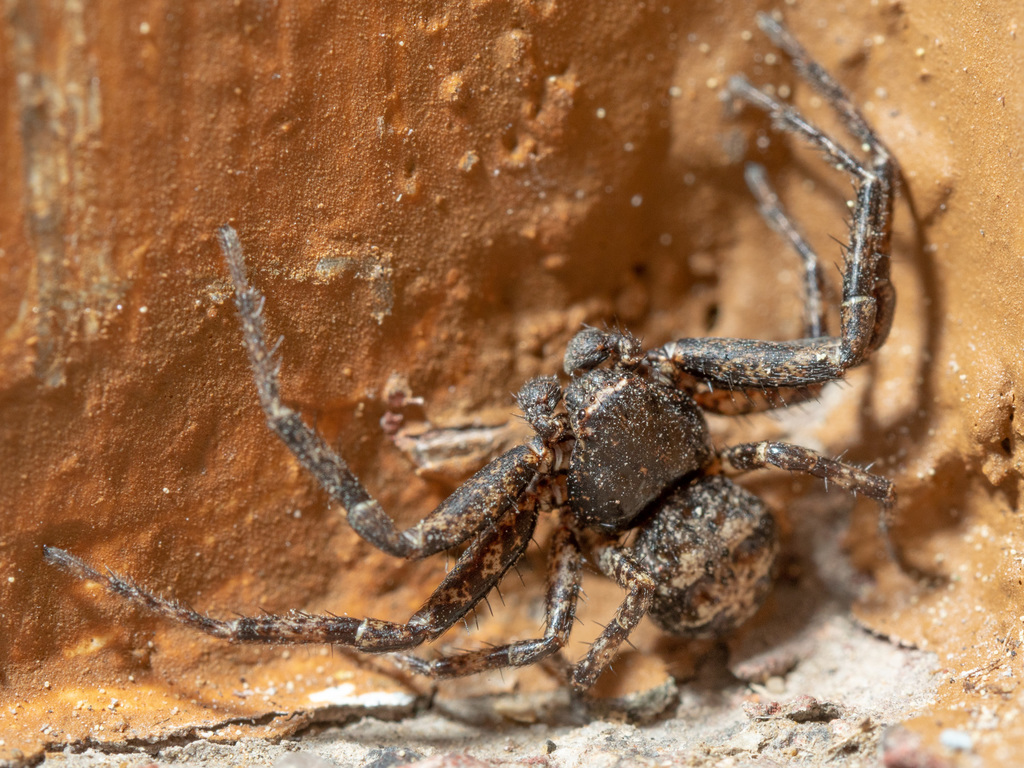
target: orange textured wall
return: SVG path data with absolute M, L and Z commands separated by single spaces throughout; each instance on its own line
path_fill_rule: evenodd
M 717 96 L 730 73 L 791 88 L 794 100 L 827 125 L 835 125 L 754 26 L 755 2 L 598 4 L 526 1 L 226 4 L 99 0 L 81 5 L 15 0 L 0 24 L 0 455 L 0 733 L 24 753 L 88 737 L 100 742 L 187 731 L 237 717 L 298 708 L 305 687 L 345 680 L 372 690 L 405 684 L 346 657 L 233 647 L 154 621 L 43 565 L 41 545 L 60 545 L 218 615 L 295 608 L 404 618 L 444 573 L 443 559 L 398 564 L 359 540 L 261 422 L 213 230 L 226 221 L 238 229 L 274 335 L 283 333 L 284 395 L 321 429 L 399 522 L 418 520 L 452 488 L 450 477 L 416 477 L 408 457 L 381 429 L 382 416 L 411 427 L 501 426 L 513 420 L 509 393 L 534 374 L 558 372 L 564 343 L 582 323 L 620 322 L 654 345 L 678 335 L 797 336 L 801 319 L 797 264 L 762 223 L 741 179 L 743 158 L 763 161 L 814 244 L 832 261 L 845 234 L 846 181 L 748 111 L 734 120 Z M 1019 168 L 1024 145 L 1024 19 L 1009 0 L 967 8 L 958 3 L 908 0 L 868 4 L 786 3 L 785 16 L 793 31 L 850 90 L 903 165 L 907 182 L 898 207 L 893 270 L 900 301 L 892 338 L 874 361 L 794 419 L 715 422 L 719 443 L 775 435 L 845 455 L 895 479 L 901 495 L 895 539 L 932 583 L 901 576 L 880 554 L 871 504 L 859 504 L 849 542 L 858 564 L 879 574 L 879 588 L 860 615 L 879 630 L 938 652 L 951 674 L 989 664 L 1021 671 L 1008 654 L 1019 642 L 1021 425 L 1013 419 L 1017 385 L 1024 379 L 1024 186 Z M 996 697 L 951 682 L 918 727 L 965 723 L 984 706 L 1020 709 L 1015 682 Z M 514 593 L 494 634 L 535 631 L 535 621 Z M 756 485 L 778 507 L 799 490 L 783 477 Z M 398 389 L 424 400 L 389 411 L 387 394 Z M 233 695 L 250 683 L 276 696 Z

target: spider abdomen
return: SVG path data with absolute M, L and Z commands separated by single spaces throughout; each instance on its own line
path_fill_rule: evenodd
M 650 617 L 665 631 L 684 638 L 718 637 L 739 626 L 757 611 L 771 588 L 778 543 L 775 522 L 763 501 L 723 476 L 708 476 L 675 490 L 660 503 L 652 516 L 640 529 L 632 551 L 636 560 L 652 574 L 657 586 Z

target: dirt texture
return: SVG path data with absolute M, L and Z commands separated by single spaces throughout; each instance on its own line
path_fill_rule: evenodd
M 624 4 L 516 0 L 352 3 L 7 0 L 0 22 L 0 631 L 0 764 L 27 764 L 71 745 L 113 750 L 290 735 L 322 719 L 403 718 L 428 706 L 490 740 L 494 723 L 659 716 L 671 724 L 715 704 L 747 722 L 849 722 L 824 741 L 778 742 L 715 729 L 720 754 L 699 739 L 680 738 L 674 757 L 743 761 L 767 754 L 861 760 L 880 754 L 888 765 L 1002 765 L 1023 752 L 1024 542 L 1019 517 L 1024 427 L 1014 417 L 1024 334 L 1024 12 L 1010 0 L 968 6 L 951 0 L 783 3 L 790 29 L 853 96 L 904 168 L 892 253 L 898 308 L 890 340 L 868 363 L 814 402 L 772 417 L 712 420 L 718 446 L 771 436 L 843 456 L 894 479 L 900 496 L 893 539 L 913 568 L 897 569 L 880 544 L 875 506 L 777 472 L 748 482 L 777 510 L 788 541 L 779 594 L 724 653 L 712 644 L 681 646 L 645 623 L 584 714 L 542 669 L 434 685 L 340 650 L 235 647 L 153 619 L 43 564 L 42 545 L 56 545 L 220 617 L 297 608 L 405 620 L 445 574 L 445 557 L 400 563 L 366 545 L 266 427 L 255 395 L 214 230 L 225 222 L 237 227 L 273 336 L 282 335 L 284 397 L 323 433 L 402 527 L 424 517 L 487 453 L 525 435 L 508 395 L 532 375 L 558 373 L 566 341 L 583 324 L 621 323 L 653 346 L 683 335 L 796 339 L 802 323 L 799 261 L 764 224 L 743 182 L 743 161 L 760 161 L 827 264 L 846 240 L 848 180 L 751 110 L 728 115 L 719 94 L 733 72 L 772 86 L 838 135 L 835 119 L 753 25 L 761 2 L 670 0 Z M 872 633 L 904 646 L 907 693 L 874 710 L 849 687 L 827 685 L 842 663 L 816 665 L 817 678 L 794 677 L 822 642 L 843 650 Z M 541 621 L 546 528 L 493 611 L 437 643 L 449 649 L 536 635 Z M 621 590 L 594 576 L 570 655 L 578 656 L 621 601 Z M 714 696 L 696 701 L 684 682 L 710 666 Z M 900 682 L 903 674 L 869 651 L 849 660 Z M 843 640 L 822 629 L 835 616 L 853 616 Z M 828 704 L 779 704 L 806 693 Z M 538 749 L 548 735 L 516 731 Z

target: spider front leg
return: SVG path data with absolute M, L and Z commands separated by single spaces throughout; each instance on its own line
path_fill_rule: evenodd
M 518 641 L 505 645 L 426 660 L 415 656 L 403 655 L 396 658 L 402 667 L 419 674 L 437 678 L 451 678 L 479 673 L 487 670 L 527 666 L 548 658 L 567 644 L 575 615 L 580 586 L 581 572 L 579 545 L 571 526 L 571 517 L 568 510 L 564 509 L 559 514 L 559 523 L 552 539 L 547 578 L 548 583 L 545 606 L 546 627 L 542 638 Z
M 877 349 L 885 340 L 892 322 L 896 294 L 889 279 L 894 184 L 900 171 L 887 148 L 854 105 L 847 92 L 826 70 L 813 60 L 785 26 L 768 14 L 758 13 L 757 24 L 774 44 L 787 53 L 798 72 L 837 112 L 844 126 L 868 155 L 866 165 L 807 120 L 796 110 L 779 102 L 766 92 L 754 88 L 741 76 L 730 78 L 729 88 L 733 95 L 767 112 L 779 128 L 797 133 L 824 152 L 827 159 L 841 169 L 846 170 L 860 187 L 851 244 L 852 261 L 865 264 L 864 276 L 874 284 L 870 292 L 874 301 L 874 322 L 865 354 Z M 853 253 L 853 246 L 858 241 L 864 246 L 861 254 Z M 854 286 L 853 295 L 861 295 Z M 859 287 L 866 288 L 867 279 Z
M 708 389 L 749 390 L 753 397 L 772 389 L 802 389 L 842 377 L 846 370 L 863 362 L 885 339 L 893 316 L 894 292 L 888 277 L 894 181 L 898 170 L 887 149 L 858 112 L 843 89 L 815 62 L 781 25 L 762 13 L 757 22 L 776 44 L 788 53 L 798 71 L 835 109 L 848 132 L 857 139 L 869 158 L 864 163 L 791 108 L 737 76 L 729 82 L 732 95 L 769 113 L 777 127 L 798 133 L 822 151 L 830 162 L 850 175 L 857 191 L 849 245 L 846 249 L 839 336 L 811 336 L 791 342 L 767 342 L 737 339 L 682 339 L 650 352 L 648 360 L 665 380 L 675 382 L 693 381 Z M 793 236 L 784 232 L 794 245 Z
M 773 229 L 788 242 L 792 249 L 800 256 L 804 270 L 804 334 L 807 339 L 822 337 L 826 332 L 823 297 L 824 289 L 820 261 L 816 253 L 783 208 L 779 198 L 769 181 L 764 167 L 755 163 L 748 163 L 743 173 L 749 189 L 757 201 L 762 216 Z M 663 375 L 670 372 L 673 384 L 690 392 L 698 404 L 705 410 L 724 415 L 742 415 L 797 404 L 817 397 L 821 390 L 822 384 L 810 384 L 805 386 L 734 390 L 730 389 L 715 389 L 676 368 L 660 365 L 659 372 Z
M 687 390 L 703 410 L 727 416 L 736 416 L 787 407 L 817 397 L 822 388 L 820 383 L 797 386 L 736 389 L 732 388 L 718 388 L 693 376 L 662 356 L 663 350 L 654 350 L 651 355 L 660 378 L 669 379 L 674 386 Z M 757 202 L 763 218 L 791 247 L 800 257 L 804 267 L 804 336 L 809 340 L 825 335 L 825 324 L 821 267 L 818 256 L 790 217 L 785 212 L 763 166 L 749 162 L 743 170 L 743 176 Z
M 243 333 L 260 402 L 268 424 L 297 459 L 345 511 L 350 526 L 364 539 L 388 554 L 411 559 L 426 557 L 460 544 L 509 511 L 545 466 L 560 461 L 556 447 L 564 430 L 553 412 L 562 395 L 555 379 L 543 378 L 532 380 L 519 393 L 519 403 L 542 439 L 515 448 L 489 463 L 419 523 L 404 531 L 397 530 L 392 520 L 351 471 L 347 465 L 297 413 L 281 401 L 279 379 L 280 363 L 276 346 L 267 347 L 263 316 L 264 297 L 248 283 L 243 252 L 236 231 L 228 225 L 218 229 L 218 238 L 230 272 Z
M 537 498 L 528 493 L 517 508 L 502 517 L 473 541 L 423 606 L 405 623 L 369 618 L 327 615 L 312 615 L 304 612 L 239 618 L 227 621 L 215 619 L 197 612 L 185 605 L 159 596 L 112 572 L 101 573 L 65 551 L 52 547 L 44 547 L 44 557 L 51 563 L 83 579 L 96 582 L 115 594 L 152 612 L 216 637 L 239 643 L 288 644 L 338 644 L 374 654 L 409 649 L 440 635 L 463 617 L 493 589 L 508 570 L 519 560 L 531 539 L 538 515 Z

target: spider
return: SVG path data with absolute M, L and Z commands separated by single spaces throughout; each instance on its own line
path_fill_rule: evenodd
M 741 414 L 788 405 L 815 396 L 822 386 L 860 364 L 886 340 L 896 297 L 888 275 L 895 162 L 839 84 L 814 61 L 781 23 L 762 13 L 757 25 L 788 56 L 801 76 L 828 101 L 868 159 L 863 162 L 787 106 L 738 75 L 729 81 L 728 94 L 769 114 L 777 128 L 798 133 L 854 181 L 856 197 L 845 260 L 839 335 L 826 335 L 818 258 L 785 214 L 761 167 L 749 164 L 744 175 L 765 217 L 803 259 L 806 297 L 805 338 L 787 342 L 688 337 L 646 352 L 629 332 L 585 327 L 570 340 L 564 358 L 565 386 L 553 375 L 531 379 L 515 397 L 535 436 L 488 463 L 421 521 L 402 532 L 320 435 L 280 399 L 278 349 L 265 343 L 262 295 L 248 283 L 242 249 L 235 230 L 226 225 L 217 232 L 229 271 L 259 400 L 269 426 L 345 512 L 350 526 L 369 543 L 392 556 L 417 560 L 466 544 L 454 565 L 420 609 L 406 622 L 298 612 L 219 620 L 157 595 L 112 572 L 101 573 L 63 550 L 45 547 L 45 559 L 78 577 L 95 581 L 125 600 L 216 637 L 240 643 L 328 643 L 372 653 L 397 653 L 400 665 L 437 679 L 532 664 L 557 654 L 567 642 L 575 616 L 584 554 L 626 592 L 616 612 L 582 660 L 565 670 L 570 684 L 579 692 L 593 685 L 645 614 L 666 632 L 684 638 L 717 637 L 741 624 L 759 608 L 771 586 L 778 545 L 775 521 L 762 501 L 733 482 L 729 476 L 768 466 L 806 473 L 876 500 L 882 508 L 878 523 L 884 537 L 896 491 L 889 480 L 800 446 L 766 440 L 715 450 L 703 412 Z M 542 512 L 555 516 L 547 576 L 546 625 L 541 637 L 427 660 L 407 651 L 439 637 L 475 607 L 523 555 Z

